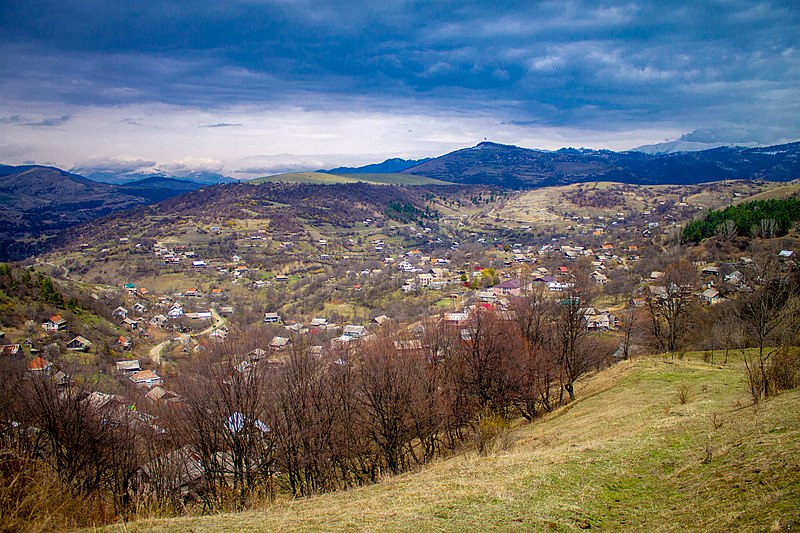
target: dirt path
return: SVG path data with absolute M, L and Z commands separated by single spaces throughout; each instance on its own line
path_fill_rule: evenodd
M 171 339 L 168 339 L 150 349 L 149 354 L 151 359 L 155 365 L 160 366 L 161 362 L 161 353 L 166 346 L 171 342 Z
M 180 335 L 179 339 L 186 341 L 188 341 L 188 337 L 195 337 L 209 334 L 215 330 L 220 328 L 225 325 L 226 321 L 217 311 L 215 308 L 211 308 L 212 318 L 212 324 L 207 328 L 199 332 L 194 333 L 189 336 Z M 160 366 L 161 362 L 161 352 L 172 342 L 173 338 L 169 338 L 150 349 L 149 356 L 155 365 Z

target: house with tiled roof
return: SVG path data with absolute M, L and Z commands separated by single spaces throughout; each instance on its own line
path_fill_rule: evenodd
M 27 365 L 28 371 L 32 373 L 44 375 L 48 375 L 52 367 L 52 363 L 41 357 L 37 356 Z
M 60 315 L 53 315 L 46 321 L 42 325 L 43 329 L 47 331 L 53 332 L 60 331 L 64 331 L 68 329 L 68 324 L 66 320 Z

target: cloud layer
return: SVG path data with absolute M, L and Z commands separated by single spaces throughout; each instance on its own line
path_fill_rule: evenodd
M 20 145 L 32 156 L 74 162 L 95 157 L 138 158 L 172 161 L 186 158 L 219 160 L 230 173 L 246 168 L 293 167 L 307 158 L 299 154 L 346 155 L 351 161 L 367 155 L 424 156 L 489 138 L 534 147 L 570 145 L 623 148 L 685 135 L 687 141 L 775 143 L 800 137 L 800 9 L 795 2 L 752 2 L 731 0 L 658 3 L 563 1 L 494 3 L 453 1 L 421 2 L 242 0 L 227 2 L 162 2 L 155 6 L 85 0 L 59 3 L 31 0 L 0 5 L 4 34 L 0 49 L 0 158 L 20 157 Z M 246 157 L 264 153 L 268 163 L 248 164 Z M 62 150 L 63 136 L 82 138 Z

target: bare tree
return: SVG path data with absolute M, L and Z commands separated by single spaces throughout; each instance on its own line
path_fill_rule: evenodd
M 745 364 L 754 401 L 767 398 L 771 391 L 768 368 L 771 359 L 785 341 L 787 334 L 795 330 L 800 322 L 800 314 L 796 299 L 800 291 L 796 277 L 797 273 L 788 271 L 772 255 L 755 260 L 747 272 L 747 281 L 754 291 L 742 300 L 738 311 L 738 315 L 749 337 L 753 339 L 757 352 L 754 357 L 745 351 Z
M 687 261 L 682 259 L 667 265 L 661 286 L 651 287 L 651 294 L 648 300 L 651 336 L 656 348 L 662 351 L 673 354 L 678 351 L 689 332 L 690 319 L 695 307 L 694 289 L 696 281 L 696 269 Z
M 715 234 L 718 239 L 726 241 L 733 240 L 738 234 L 736 225 L 735 221 L 731 219 L 727 219 L 718 225 L 715 230 Z
M 237 506 L 243 505 L 250 496 L 269 488 L 274 469 L 273 462 L 275 444 L 273 433 L 267 422 L 267 417 L 273 410 L 269 394 L 268 367 L 265 361 L 246 357 L 244 344 L 232 339 L 225 343 L 218 345 L 186 371 L 177 384 L 177 391 L 183 399 L 180 411 L 172 419 L 173 430 L 180 435 L 182 443 L 190 445 L 200 456 L 206 484 L 206 504 L 213 507 L 222 504 L 232 503 Z M 229 502 L 224 500 L 229 496 L 234 499 Z
M 561 293 L 560 298 L 552 307 L 552 322 L 553 334 L 551 338 L 551 349 L 555 355 L 561 367 L 561 376 L 563 389 L 567 392 L 570 400 L 575 400 L 574 383 L 577 378 L 588 370 L 593 364 L 591 348 L 586 342 L 589 334 L 586 328 L 586 317 L 588 309 L 591 305 L 594 297 L 595 285 L 585 270 L 576 268 L 573 273 L 573 279 L 566 290 Z
M 751 233 L 754 238 L 769 239 L 774 238 L 778 233 L 779 227 L 776 219 L 762 219 L 751 228 Z

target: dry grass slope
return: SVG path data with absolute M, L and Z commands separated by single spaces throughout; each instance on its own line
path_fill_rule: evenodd
M 483 458 L 469 452 L 432 465 L 423 471 L 403 475 L 374 486 L 302 500 L 288 501 L 245 513 L 163 520 L 147 520 L 116 526 L 119 531 L 228 531 L 389 530 L 393 531 L 536 530 L 569 531 L 586 530 L 728 531 L 781 530 L 800 525 L 800 391 L 782 394 L 754 409 L 747 401 L 741 370 L 691 361 L 671 361 L 654 358 L 623 362 L 582 382 L 579 400 L 539 422 L 518 427 L 511 448 Z

